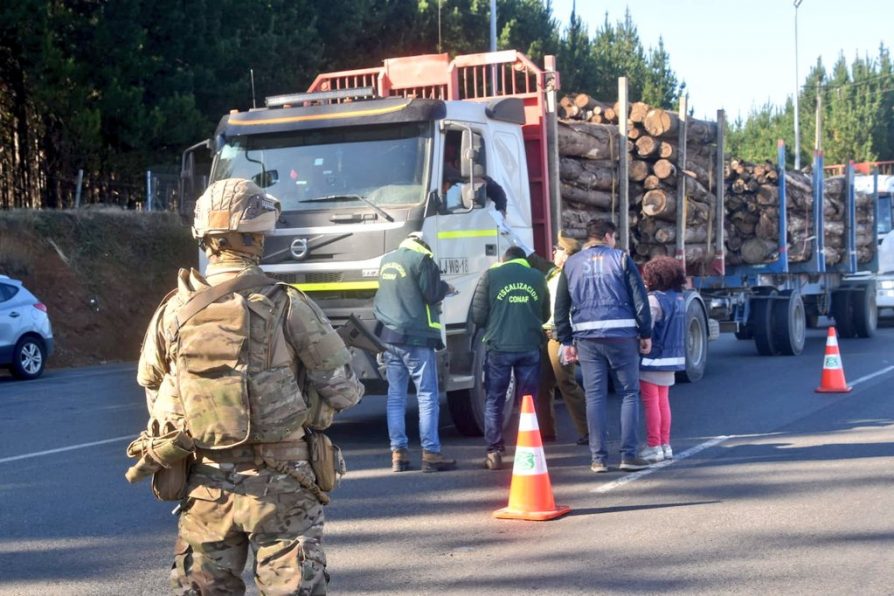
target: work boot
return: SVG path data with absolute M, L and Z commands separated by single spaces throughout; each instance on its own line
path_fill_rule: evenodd
M 423 450 L 422 465 L 422 472 L 434 472 L 451 470 L 456 468 L 456 460 L 447 459 L 440 453 Z
M 498 451 L 488 452 L 484 463 L 484 467 L 489 470 L 498 470 L 502 469 L 502 453 Z
M 409 469 L 409 456 L 407 448 L 392 449 L 392 472 L 401 472 Z

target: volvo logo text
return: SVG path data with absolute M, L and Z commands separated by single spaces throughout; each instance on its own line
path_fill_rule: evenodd
M 300 260 L 307 256 L 309 251 L 308 246 L 308 240 L 305 238 L 295 238 L 290 245 L 290 252 L 294 259 Z

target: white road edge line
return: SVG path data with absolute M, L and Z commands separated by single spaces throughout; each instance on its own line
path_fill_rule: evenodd
M 733 437 L 724 435 L 714 438 L 691 448 L 681 453 L 675 455 L 674 459 L 664 461 L 657 463 L 646 469 L 629 474 L 620 479 L 591 490 L 590 493 L 605 493 L 643 477 L 653 473 L 658 470 L 668 466 L 675 462 L 692 456 L 704 450 L 717 445 Z
M 870 374 L 866 375 L 855 380 L 850 383 L 850 386 L 854 386 L 878 376 L 882 375 L 890 371 L 894 370 L 894 365 L 892 365 L 880 370 Z
M 0 458 L 0 464 L 52 454 L 74 450 L 121 441 L 126 440 L 131 440 L 135 437 L 128 435 L 109 439 L 76 445 L 43 451 L 4 458 Z

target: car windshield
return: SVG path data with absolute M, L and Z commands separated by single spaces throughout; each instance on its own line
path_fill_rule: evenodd
M 217 154 L 211 176 L 211 181 L 234 177 L 252 179 L 268 192 L 280 200 L 284 211 L 318 210 L 345 207 L 357 208 L 369 203 L 384 208 L 419 204 L 424 200 L 431 142 L 431 123 L 403 123 L 390 125 L 298 131 L 282 134 L 245 136 L 229 139 Z

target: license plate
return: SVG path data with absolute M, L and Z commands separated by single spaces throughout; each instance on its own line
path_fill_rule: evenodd
M 469 273 L 469 264 L 467 256 L 460 258 L 439 258 L 439 264 L 442 275 L 456 275 Z

